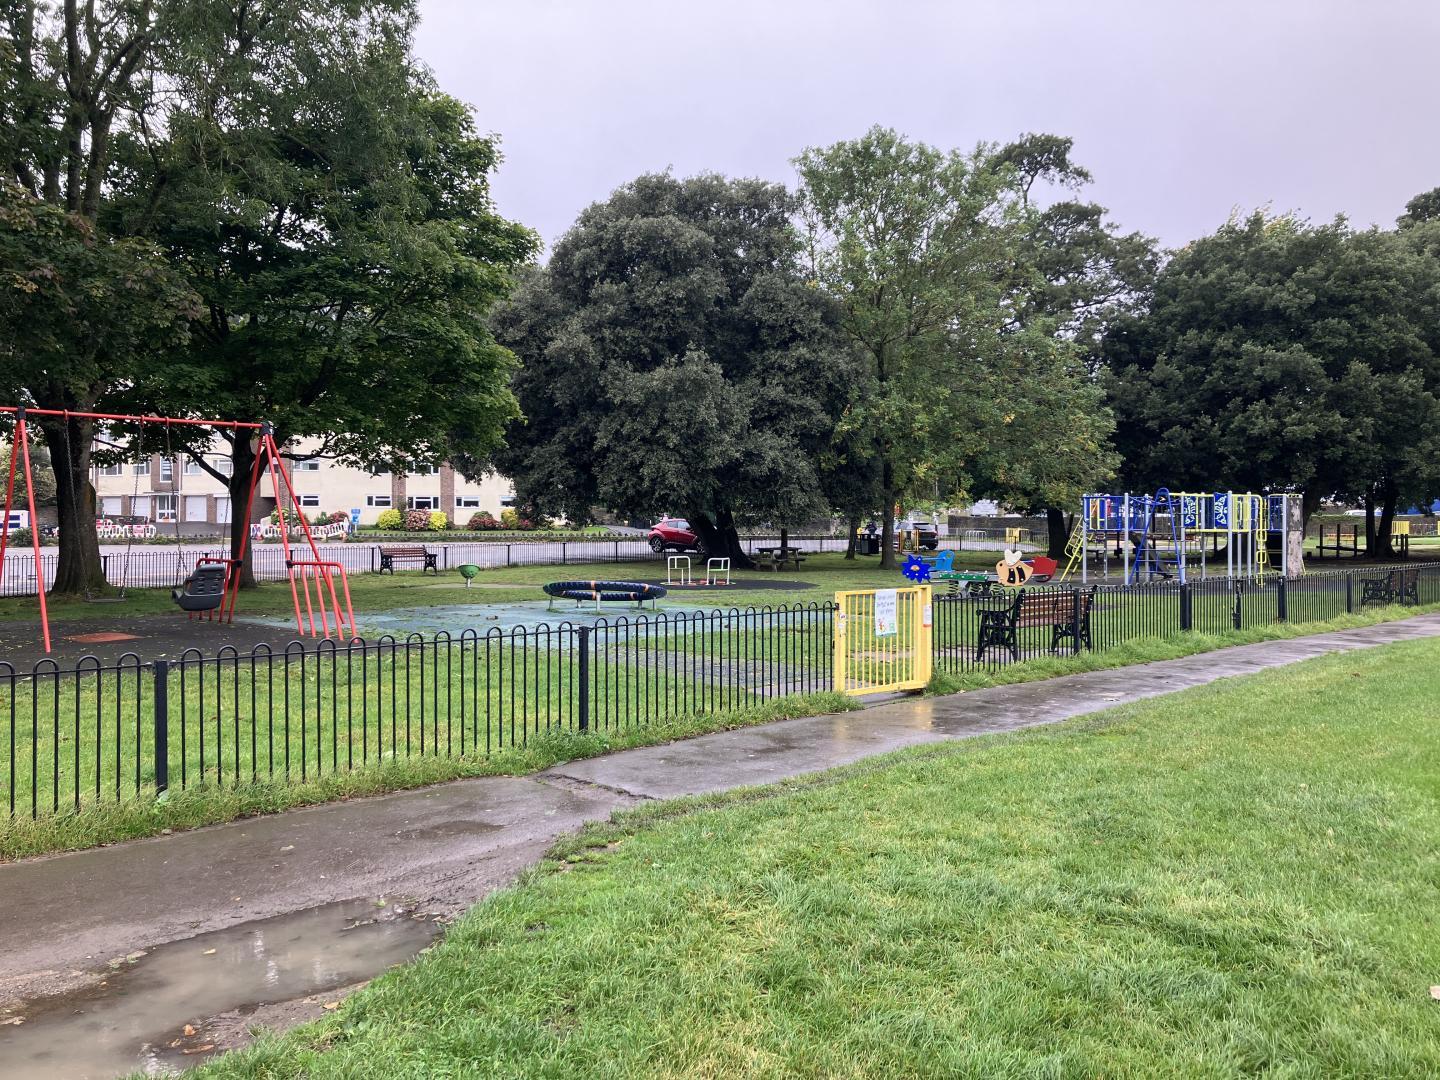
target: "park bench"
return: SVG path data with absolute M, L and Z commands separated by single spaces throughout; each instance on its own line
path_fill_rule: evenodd
M 1418 568 L 1391 570 L 1382 577 L 1368 578 L 1361 578 L 1362 589 L 1361 604 L 1398 602 L 1404 605 L 1420 603 L 1418 586 L 1419 574 Z
M 787 564 L 792 564 L 797 572 L 801 570 L 806 556 L 802 553 L 794 549 L 775 554 L 776 570 L 783 570 Z
M 379 547 L 380 563 L 379 571 L 395 573 L 395 561 L 423 563 L 422 570 L 430 570 L 438 575 L 437 559 L 439 554 L 430 552 L 424 545 L 383 545 Z
M 1018 660 L 1018 631 L 1023 628 L 1049 626 L 1052 632 L 1050 651 L 1057 652 L 1062 641 L 1069 639 L 1077 652 L 1082 644 L 1092 649 L 1090 617 L 1095 591 L 1093 587 L 1086 591 L 1046 592 L 1038 593 L 1020 589 L 1006 607 L 981 609 L 976 659 L 982 659 L 987 649 L 996 647 L 1008 649 L 1013 659 Z

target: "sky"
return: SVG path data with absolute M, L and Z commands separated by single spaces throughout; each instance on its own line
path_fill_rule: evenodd
M 1358 225 L 1390 225 L 1411 196 L 1440 185 L 1440 0 L 840 0 L 421 0 L 416 50 L 446 91 L 473 105 L 480 128 L 498 134 L 505 159 L 493 183 L 498 209 L 555 242 L 583 209 L 639 174 L 671 168 L 680 177 L 708 171 L 794 182 L 791 160 L 801 149 L 855 137 L 876 123 L 940 147 L 966 149 L 1033 131 L 1073 137 L 1075 158 L 1096 176 L 1088 196 L 1106 206 L 1123 231 L 1139 230 L 1172 248 L 1216 228 L 1236 209 L 1295 210 L 1319 222 L 1342 212 Z

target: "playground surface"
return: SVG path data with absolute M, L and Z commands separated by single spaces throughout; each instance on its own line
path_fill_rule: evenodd
M 1440 615 L 1428 615 L 1356 629 L 1223 649 L 1178 660 L 1082 674 L 946 697 L 902 700 L 860 712 L 791 720 L 575 762 L 526 778 L 494 777 L 302 810 L 110 847 L 0 866 L 0 890 L 10 901 L 0 912 L 0 1009 L 45 994 L 87 994 L 87 1025 L 102 1025 L 110 1002 L 124 999 L 126 980 L 142 979 L 148 967 L 144 952 L 164 943 L 242 927 L 359 897 L 414 897 L 415 910 L 433 915 L 455 915 L 538 859 L 556 838 L 586 821 L 604 820 L 616 809 L 661 799 L 773 782 L 850 763 L 891 750 L 1037 726 L 1318 656 L 1440 635 Z M 16 1054 L 19 1045 L 52 1054 L 74 1039 L 73 1020 L 63 1009 L 51 1009 L 22 1027 L 0 1027 L 0 1055 Z M 132 1025 L 125 1052 L 138 1053 L 139 1043 L 161 1038 L 184 1021 L 171 1013 Z M 326 995 L 295 1007 L 292 1020 L 320 1015 L 334 992 L 323 987 Z M 108 996 L 94 992 L 100 979 L 115 979 L 118 989 Z M 225 1004 L 224 1014 L 241 1013 L 254 1001 L 238 1000 Z M 195 939 L 197 957 L 212 945 Z M 346 922 L 335 908 L 335 934 Z M 222 1034 L 213 1047 L 233 1045 Z M 133 1055 L 118 1065 L 141 1065 Z

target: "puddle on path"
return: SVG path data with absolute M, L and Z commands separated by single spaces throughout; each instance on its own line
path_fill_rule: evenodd
M 133 964 L 125 963 L 105 979 L 108 984 L 47 1000 L 19 1013 L 26 1022 L 0 1028 L 0 1074 L 7 1080 L 105 1080 L 136 1070 L 152 1075 L 168 1075 L 197 1064 L 218 1051 L 200 1051 L 209 1042 L 202 1021 L 229 1012 L 249 1013 L 258 1005 L 285 1002 L 364 981 L 412 957 L 438 934 L 438 925 L 369 899 L 328 905 L 218 931 L 157 947 Z M 196 1026 L 196 1036 L 184 1036 L 186 1023 Z

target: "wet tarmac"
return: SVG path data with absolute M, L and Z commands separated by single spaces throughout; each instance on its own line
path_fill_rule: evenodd
M 485 778 L 302 810 L 93 850 L 0 866 L 0 1076 L 114 1076 L 121 1055 L 130 1065 L 169 1069 L 206 1053 L 181 1054 L 221 1031 L 238 1044 L 249 1021 L 283 1026 L 319 1012 L 270 1013 L 254 1005 L 365 979 L 421 947 L 424 939 L 375 923 L 375 962 L 357 966 L 345 951 L 344 920 L 368 909 L 330 907 L 307 925 L 305 910 L 362 897 L 402 895 L 429 914 L 452 915 L 513 879 L 564 833 L 639 801 L 763 784 L 839 766 L 902 747 L 1036 726 L 1317 656 L 1440 635 L 1440 616 L 1430 615 L 1358 629 L 1236 647 L 1176 660 L 933 698 L 906 698 L 860 712 L 794 719 L 569 763 L 533 776 Z M 206 967 L 223 949 L 267 959 L 254 969 Z M 272 970 L 284 989 L 263 988 Z M 77 1055 L 47 1060 L 43 1052 Z
M 6 1080 L 103 1080 L 136 1070 L 152 1075 L 166 1075 L 187 1069 L 243 1039 L 250 1019 L 279 1004 L 315 1017 L 334 1004 L 327 995 L 363 982 L 412 957 L 438 935 L 439 925 L 426 916 L 380 898 L 329 905 L 193 937 L 112 961 L 107 977 L 95 986 L 44 1001 L 0 1027 L 0 1060 Z

